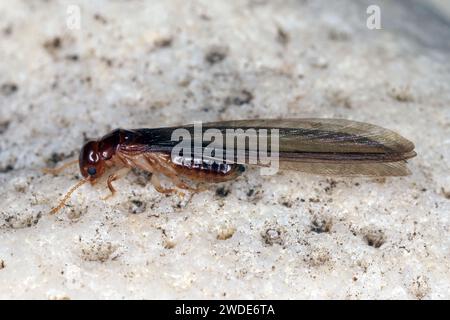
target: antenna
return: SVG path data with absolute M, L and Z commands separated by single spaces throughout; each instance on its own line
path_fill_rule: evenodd
M 68 191 L 64 197 L 59 203 L 59 204 L 50 211 L 50 214 L 55 214 L 65 205 L 67 201 L 76 189 L 77 189 L 89 180 L 87 179 L 82 179 Z

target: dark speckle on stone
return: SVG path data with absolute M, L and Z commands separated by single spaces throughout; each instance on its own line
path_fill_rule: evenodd
M 290 39 L 290 37 L 288 33 L 283 29 L 280 27 L 278 27 L 277 30 L 277 36 L 276 38 L 277 42 L 284 46 L 285 46 L 289 43 Z
M 168 48 L 172 45 L 173 41 L 173 38 L 169 37 L 165 37 L 165 38 L 156 39 L 154 42 L 154 46 L 157 48 Z
M 199 16 L 200 19 L 204 21 L 211 21 L 211 17 L 205 13 L 201 13 Z
M 109 58 L 103 57 L 102 56 L 101 61 L 104 62 L 108 67 L 112 67 L 113 65 L 113 60 Z
M 223 198 L 228 196 L 230 192 L 231 191 L 227 188 L 223 186 L 222 186 L 216 189 L 216 196 L 221 197 Z
M 271 246 L 275 244 L 282 245 L 283 245 L 284 241 L 282 238 L 282 234 L 281 230 L 269 228 L 261 235 L 265 243 L 266 244 Z
M 93 15 L 94 20 L 95 20 L 103 24 L 107 24 L 107 22 L 108 22 L 106 18 L 101 15 L 97 13 Z
M 280 203 L 284 206 L 288 208 L 291 208 L 293 205 L 294 204 L 290 201 L 283 201 Z
M 43 47 L 50 53 L 52 53 L 62 47 L 62 39 L 59 37 L 54 37 L 54 38 L 47 41 L 43 44 Z
M 9 82 L 1 85 L 0 90 L 1 94 L 5 96 L 9 96 L 13 94 L 18 91 L 18 87 L 17 84 L 10 82 Z
M 331 179 L 327 179 L 327 183 L 330 184 L 324 188 L 324 190 L 327 194 L 331 194 L 336 187 L 337 186 L 337 182 L 335 180 Z
M 0 134 L 1 134 L 5 133 L 8 129 L 10 125 L 10 121 L 0 121 Z
M 315 232 L 316 233 L 327 233 L 331 231 L 332 223 L 331 219 L 322 219 L 314 218 L 311 224 L 311 231 Z
M 239 106 L 250 103 L 253 99 L 253 94 L 250 92 L 246 90 L 241 90 L 237 95 L 230 97 L 227 98 L 226 101 L 227 104 L 233 104 Z
M 214 47 L 208 51 L 205 57 L 205 59 L 210 65 L 216 64 L 222 61 L 226 58 L 227 54 L 227 50 L 225 48 L 219 47 Z
M 79 60 L 79 56 L 76 54 L 70 54 L 66 56 L 66 59 L 70 61 L 74 61 L 75 62 Z
M 14 170 L 14 167 L 10 164 L 9 164 L 4 167 L 0 167 L 0 173 L 7 173 Z
M 445 198 L 450 200 L 450 191 L 446 191 L 443 187 L 441 189 L 442 193 Z
M 365 234 L 364 239 L 367 243 L 368 245 L 373 247 L 375 248 L 379 248 L 385 243 L 386 239 L 384 233 L 380 230 L 375 230 L 373 231 L 369 231 Z
M 58 163 L 73 156 L 74 154 L 74 152 L 72 152 L 68 154 L 66 154 L 62 152 L 61 153 L 53 152 L 50 156 L 46 161 L 46 164 L 50 167 L 54 166 Z
M 140 200 L 134 199 L 130 201 L 129 212 L 133 214 L 139 214 L 145 212 L 146 207 L 145 203 Z
M 8 26 L 6 27 L 2 30 L 4 35 L 4 36 L 8 36 L 12 35 L 13 31 L 13 30 L 12 26 Z
M 91 83 L 92 79 L 90 76 L 88 76 L 79 80 L 83 83 Z
M 337 30 L 334 28 L 333 28 L 329 31 L 328 36 L 328 37 L 330 40 L 337 41 L 347 41 L 350 39 L 350 35 L 345 31 L 341 30 Z

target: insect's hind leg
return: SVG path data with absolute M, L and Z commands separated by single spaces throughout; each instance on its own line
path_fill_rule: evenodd
M 154 187 L 156 191 L 157 191 L 164 194 L 170 194 L 176 192 L 176 190 L 172 188 L 165 188 L 162 186 L 160 181 L 156 173 L 154 173 L 151 178 L 150 181 Z
M 156 165 L 160 173 L 161 173 L 171 180 L 171 181 L 177 188 L 193 192 L 199 192 L 204 190 L 202 189 L 193 187 L 184 182 L 179 176 L 179 174 L 176 169 L 170 166 L 168 166 L 164 163 L 158 162 Z
M 197 188 L 195 188 L 189 185 L 180 179 L 178 176 L 171 173 L 167 173 L 166 175 L 176 187 L 182 189 L 195 192 L 201 191 Z
M 177 188 L 194 192 L 202 191 L 201 189 L 192 187 L 183 181 L 179 177 L 179 172 L 169 163 L 166 155 L 160 156 L 155 155 L 153 156 L 147 155 L 146 158 L 148 162 L 155 170 L 155 172 L 158 172 L 170 179 L 171 181 Z M 154 184 L 156 190 L 166 190 L 159 185 L 159 180 L 156 176 L 155 179 L 158 179 L 156 185 Z M 176 190 L 172 189 L 165 189 L 171 191 L 167 192 L 163 191 L 162 193 L 170 193 Z M 155 174 L 151 177 L 155 176 Z
M 180 179 L 176 176 L 172 177 L 169 177 L 175 185 L 179 188 L 187 190 L 193 192 L 199 192 L 204 191 L 207 189 L 204 187 L 200 187 L 198 183 L 196 187 L 193 187 L 187 184 Z

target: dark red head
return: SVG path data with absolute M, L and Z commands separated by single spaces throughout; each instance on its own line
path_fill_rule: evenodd
M 115 154 L 117 148 L 121 141 L 121 130 L 117 129 L 98 140 L 92 140 L 87 142 L 81 149 L 79 157 L 79 165 L 81 173 L 85 178 L 89 178 L 89 180 L 93 181 L 101 177 L 105 171 L 106 167 L 105 161 L 110 160 Z
M 101 156 L 99 149 L 99 141 L 88 141 L 82 148 L 79 157 L 79 161 L 80 171 L 84 178 L 88 178 L 92 181 L 102 176 L 105 170 L 105 165 L 104 160 Z

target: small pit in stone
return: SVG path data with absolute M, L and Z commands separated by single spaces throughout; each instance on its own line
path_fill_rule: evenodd
M 220 230 L 217 236 L 217 239 L 220 240 L 226 240 L 231 238 L 234 234 L 236 230 L 235 228 L 231 227 L 229 228 L 225 228 Z
M 392 88 L 388 91 L 388 95 L 392 98 L 400 102 L 406 103 L 408 102 L 412 102 L 415 100 L 412 91 L 410 87 L 406 86 L 402 86 L 398 87 L 394 87 Z
M 81 256 L 83 260 L 88 261 L 92 261 L 105 262 L 109 260 L 113 260 L 118 257 L 115 253 L 118 247 L 110 242 L 97 242 L 95 243 L 85 244 L 84 248 L 82 248 L 81 252 Z
M 87 211 L 87 207 L 83 210 L 76 207 L 70 206 L 66 206 L 67 216 L 72 222 L 75 222 L 79 220 L 85 211 Z
M 38 224 L 42 216 L 42 214 L 39 210 L 39 212 L 33 213 L 28 213 L 27 215 L 27 212 L 9 215 L 4 218 L 4 224 L 7 228 L 16 229 L 30 228 Z
M 150 182 L 152 175 L 153 174 L 146 171 L 135 168 L 133 168 L 132 171 L 133 175 L 135 178 L 133 181 L 133 182 L 142 187 L 144 187 Z
M 386 241 L 386 237 L 383 231 L 381 230 L 368 230 L 364 236 L 364 239 L 368 245 L 373 247 L 376 248 L 380 248 Z
M 312 249 L 306 256 L 304 260 L 308 266 L 313 267 L 318 267 L 326 265 L 331 263 L 331 254 L 327 249 L 323 248 L 320 248 L 316 249 Z
M 410 292 L 416 299 L 421 300 L 424 298 L 429 294 L 431 290 L 428 277 L 424 276 L 425 275 L 420 275 L 415 278 L 410 284 L 408 288 Z
M 227 197 L 230 193 L 231 192 L 230 189 L 225 187 L 226 186 L 221 186 L 215 190 L 217 191 L 215 192 L 216 196 L 223 198 Z
M 167 239 L 166 238 L 163 242 L 163 247 L 166 249 L 171 249 L 175 248 L 176 244 L 174 241 Z
M 131 200 L 130 201 L 129 208 L 129 212 L 133 214 L 140 214 L 146 211 L 146 204 L 142 201 L 138 199 L 133 199 Z
M 275 244 L 282 245 L 284 244 L 284 241 L 282 237 L 282 231 L 279 229 L 271 228 L 267 228 L 261 235 L 264 242 L 266 244 L 271 246 Z
M 234 104 L 232 105 L 241 106 L 247 104 L 249 104 L 253 99 L 253 95 L 250 91 L 246 90 L 242 90 L 233 96 L 227 97 L 225 101 L 226 104 L 229 105 Z
M 7 173 L 14 170 L 14 167 L 10 164 L 5 165 L 7 166 L 1 167 L 0 168 L 0 173 Z
M 312 232 L 319 233 L 328 233 L 331 231 L 332 225 L 332 219 L 330 218 L 324 218 L 314 217 L 311 223 L 311 225 L 310 229 Z

